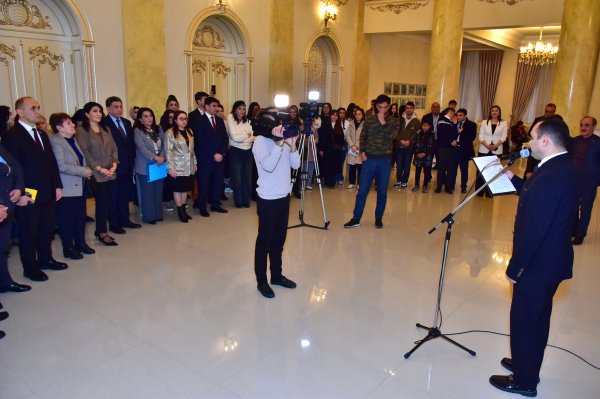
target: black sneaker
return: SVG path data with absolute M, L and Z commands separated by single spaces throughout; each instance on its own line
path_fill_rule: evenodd
M 276 285 L 291 289 L 296 288 L 297 284 L 291 280 L 287 279 L 285 276 L 281 276 L 279 279 L 275 280 L 271 279 L 271 283 L 272 285 Z
M 344 227 L 348 229 L 358 227 L 360 226 L 360 221 L 353 218 L 351 218 L 350 221 L 345 224 L 344 223 Z
M 264 297 L 269 298 L 274 298 L 275 296 L 275 294 L 271 287 L 267 284 L 257 285 L 258 292 L 259 291 Z
M 382 229 L 383 227 L 382 218 L 376 218 L 375 227 L 378 229 Z

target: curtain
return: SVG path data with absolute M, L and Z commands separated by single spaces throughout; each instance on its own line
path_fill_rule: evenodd
M 494 104 L 494 100 L 495 98 L 504 51 L 500 50 L 494 50 L 492 51 L 479 51 L 479 79 L 481 106 L 484 113 L 488 112 Z
M 539 78 L 530 100 L 529 104 L 522 118 L 525 123 L 531 123 L 537 117 L 543 114 L 545 106 L 550 100 L 551 87 L 554 75 L 555 64 L 551 64 L 542 66 Z
M 512 107 L 512 117 L 511 126 L 523 118 L 525 112 L 537 83 L 541 72 L 542 67 L 520 62 L 517 67 L 516 78 L 514 89 L 514 95 Z
M 461 58 L 461 65 L 459 85 L 459 91 L 458 100 L 459 108 L 463 108 L 467 109 L 469 119 L 474 121 L 482 119 L 482 114 L 480 94 L 480 89 L 479 70 L 480 66 L 479 61 L 479 52 L 475 51 L 464 51 Z

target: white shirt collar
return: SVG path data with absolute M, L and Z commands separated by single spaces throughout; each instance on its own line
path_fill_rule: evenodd
M 18 121 L 21 125 L 22 126 L 31 134 L 32 134 L 32 132 L 35 127 L 36 126 L 32 126 L 24 122 L 20 119 Z
M 538 165 L 538 168 L 551 159 L 560 155 L 562 155 L 568 153 L 568 151 L 564 151 L 562 152 L 556 153 L 548 156 L 542 159 Z

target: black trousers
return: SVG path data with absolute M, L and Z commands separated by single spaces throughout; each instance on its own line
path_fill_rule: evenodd
M 270 262 L 271 280 L 278 280 L 282 275 L 282 252 L 286 239 L 289 216 L 290 199 L 289 195 L 283 198 L 274 200 L 266 200 L 259 197 L 257 202 L 259 221 L 258 233 L 255 248 L 255 272 L 258 285 L 267 284 L 267 255 Z
M 245 204 L 249 204 L 251 199 L 252 177 L 252 171 L 253 155 L 251 149 L 244 150 L 235 147 L 231 147 L 229 153 L 229 167 L 233 191 L 234 202 L 236 206 L 241 206 Z
M 427 187 L 432 178 L 432 169 L 431 165 L 427 166 L 423 163 L 415 167 L 415 186 L 420 186 L 420 182 L 421 172 L 424 171 L 424 178 L 423 187 Z
M 109 225 L 112 227 L 121 227 L 128 224 L 129 220 L 129 204 L 132 188 L 132 173 L 119 176 L 114 181 L 111 192 L 109 210 Z
M 63 250 L 69 250 L 73 248 L 80 249 L 85 243 L 85 224 L 86 222 L 85 199 L 82 195 L 77 197 L 64 197 L 56 203 L 57 224 L 60 237 L 62 242 Z
M 108 182 L 103 182 L 92 184 L 92 187 L 96 204 L 95 213 L 96 233 L 100 234 L 108 231 L 107 227 L 111 194 L 114 181 L 106 181 Z
M 442 148 L 437 150 L 437 188 L 440 189 L 444 186 L 446 191 L 450 190 L 454 190 L 456 181 L 457 163 L 458 161 L 457 156 L 457 152 L 455 148 Z
M 223 189 L 224 171 L 224 166 L 223 162 L 213 162 L 199 164 L 197 173 L 198 187 L 198 201 L 200 209 L 206 209 L 208 201 L 212 207 L 218 207 Z
M 575 230 L 574 235 L 578 237 L 586 237 L 588 227 L 590 222 L 593 205 L 596 197 L 597 189 L 596 184 L 592 184 L 585 182 L 581 190 L 580 199 L 580 206 L 579 211 L 577 217 L 576 229 Z
M 552 309 L 552 300 L 559 284 L 555 282 L 542 282 L 522 280 L 513 285 L 513 292 L 510 316 L 510 341 L 515 383 L 526 389 L 532 389 L 536 387 L 543 358 L 548 339 Z
M 48 261 L 52 258 L 51 243 L 53 233 L 56 223 L 56 204 L 54 200 L 43 202 L 38 202 L 22 207 L 17 207 L 17 220 L 20 258 L 25 272 L 34 272 L 40 270 L 40 264 Z
M 469 166 L 470 159 L 463 156 L 459 153 L 458 156 L 458 166 L 460 170 L 461 179 L 461 189 L 465 189 L 466 190 L 468 184 L 468 180 Z
M 12 215 L 9 213 L 8 217 L 0 224 L 0 289 L 6 288 L 14 282 L 10 275 L 7 262 L 13 222 L 12 219 Z
M 360 180 L 360 176 L 362 164 L 352 164 L 354 165 L 349 165 L 349 184 L 352 184 L 356 185 Z

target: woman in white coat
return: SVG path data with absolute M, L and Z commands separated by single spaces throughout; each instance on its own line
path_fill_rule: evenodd
M 478 151 L 478 156 L 482 156 L 495 155 L 499 157 L 503 154 L 503 143 L 507 140 L 508 128 L 507 122 L 501 118 L 501 110 L 499 106 L 495 105 L 490 108 L 488 119 L 482 121 L 479 131 L 479 137 L 480 145 Z M 484 183 L 483 179 L 480 176 L 477 180 L 477 188 L 481 187 Z M 486 196 L 491 197 L 490 191 L 486 191 Z M 483 196 L 483 192 L 479 192 L 478 196 Z
M 360 177 L 360 171 L 362 164 L 362 158 L 359 156 L 360 150 L 359 146 L 360 142 L 360 136 L 362 131 L 365 114 L 363 108 L 357 107 L 354 111 L 354 120 L 349 121 L 348 129 L 346 135 L 346 140 L 349 147 L 347 155 L 346 162 L 349 167 L 349 183 L 347 187 L 349 189 L 355 188 Z

